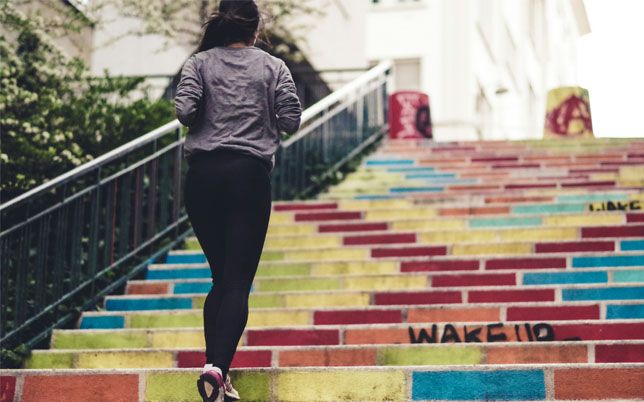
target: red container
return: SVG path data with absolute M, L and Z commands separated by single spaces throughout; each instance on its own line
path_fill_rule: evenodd
M 433 137 L 432 132 L 431 115 L 429 105 L 429 99 L 428 95 L 417 91 L 400 91 L 390 95 L 389 101 L 389 110 L 390 138 L 395 139 L 420 139 Z

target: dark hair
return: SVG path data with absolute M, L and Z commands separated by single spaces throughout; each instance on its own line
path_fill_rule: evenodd
M 207 20 L 202 26 L 203 30 L 203 34 L 196 52 L 204 51 L 212 48 L 216 46 L 227 46 L 235 42 L 251 43 L 259 26 L 261 17 L 258 7 L 254 0 L 221 0 L 219 6 L 218 11 L 212 13 Z

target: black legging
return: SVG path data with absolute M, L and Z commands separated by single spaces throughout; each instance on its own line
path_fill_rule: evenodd
M 203 312 L 206 347 L 206 362 L 221 369 L 225 379 L 248 318 L 248 298 L 264 244 L 271 208 L 271 187 L 268 168 L 263 161 L 256 157 L 229 150 L 215 150 L 194 155 L 190 162 L 185 185 L 185 205 L 193 229 L 211 268 L 214 284 L 206 298 Z

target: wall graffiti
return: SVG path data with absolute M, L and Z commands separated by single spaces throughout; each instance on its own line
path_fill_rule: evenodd
M 416 331 L 412 326 L 408 328 L 410 343 L 414 344 L 425 343 L 474 343 L 487 342 L 491 343 L 496 342 L 546 342 L 555 340 L 555 329 L 548 323 L 503 325 L 503 323 L 494 323 L 483 326 L 479 326 L 469 327 L 466 325 L 459 327 L 453 324 L 445 324 L 440 330 L 438 324 L 433 324 L 430 330 L 422 328 Z M 570 341 L 581 340 L 580 338 L 568 338 L 564 341 Z
M 547 99 L 545 124 L 544 131 L 544 138 L 579 137 L 594 137 L 593 131 L 588 90 L 578 87 L 561 87 L 549 91 Z
M 626 211 L 641 210 L 642 206 L 640 201 L 636 200 L 637 201 L 609 201 L 589 204 L 588 207 L 589 211 Z

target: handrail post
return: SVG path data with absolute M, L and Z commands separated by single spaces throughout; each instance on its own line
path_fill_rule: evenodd
M 180 125 L 176 130 L 176 143 L 175 152 L 174 175 L 174 185 L 173 208 L 173 216 L 172 218 L 173 222 L 177 222 L 179 218 L 181 205 L 182 173 L 182 146 L 181 142 L 182 136 L 182 128 Z M 180 235 L 178 225 L 174 231 L 176 236 Z

